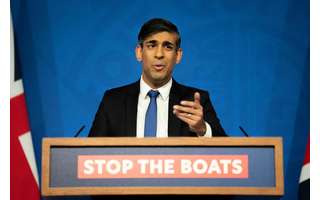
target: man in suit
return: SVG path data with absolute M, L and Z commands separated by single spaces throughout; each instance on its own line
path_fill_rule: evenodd
M 172 23 L 164 19 L 155 18 L 148 21 L 142 26 L 138 36 L 138 44 L 135 50 L 137 60 L 142 64 L 142 73 L 141 77 L 137 82 L 121 87 L 106 91 L 97 112 L 89 134 L 90 137 L 103 137 L 108 136 L 117 137 L 121 136 L 142 137 L 195 136 L 203 137 L 220 136 L 226 136 L 210 100 L 208 92 L 198 89 L 182 85 L 176 82 L 172 77 L 174 66 L 180 62 L 182 57 L 181 40 L 179 32 L 176 26 Z

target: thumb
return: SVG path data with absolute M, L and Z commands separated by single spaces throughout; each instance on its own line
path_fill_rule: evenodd
M 200 93 L 199 92 L 195 92 L 194 95 L 194 102 L 200 104 Z

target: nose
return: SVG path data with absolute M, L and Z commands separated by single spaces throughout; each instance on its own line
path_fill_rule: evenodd
M 155 54 L 155 58 L 160 59 L 162 59 L 164 56 L 163 49 L 160 45 L 156 50 Z

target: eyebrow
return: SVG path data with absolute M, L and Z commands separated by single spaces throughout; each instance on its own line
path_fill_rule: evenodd
M 147 44 L 156 44 L 159 42 L 156 40 L 149 40 L 151 41 L 146 41 Z M 163 44 L 168 45 L 169 44 L 170 45 L 174 45 L 172 42 L 168 41 L 164 41 Z
M 151 41 L 146 41 L 147 44 L 154 44 L 159 43 L 155 40 L 149 40 Z
M 166 45 L 174 46 L 174 44 L 168 41 L 164 41 L 163 44 Z

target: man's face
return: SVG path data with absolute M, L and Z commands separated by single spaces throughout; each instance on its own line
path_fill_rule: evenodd
M 160 32 L 150 36 L 145 39 L 142 46 L 137 46 L 136 51 L 136 56 L 138 60 L 142 62 L 143 71 L 142 76 L 143 80 L 152 88 L 157 88 L 162 86 L 168 82 L 172 76 L 174 65 L 179 63 L 181 59 L 182 55 L 182 50 L 176 46 L 177 36 L 175 33 L 164 32 Z

